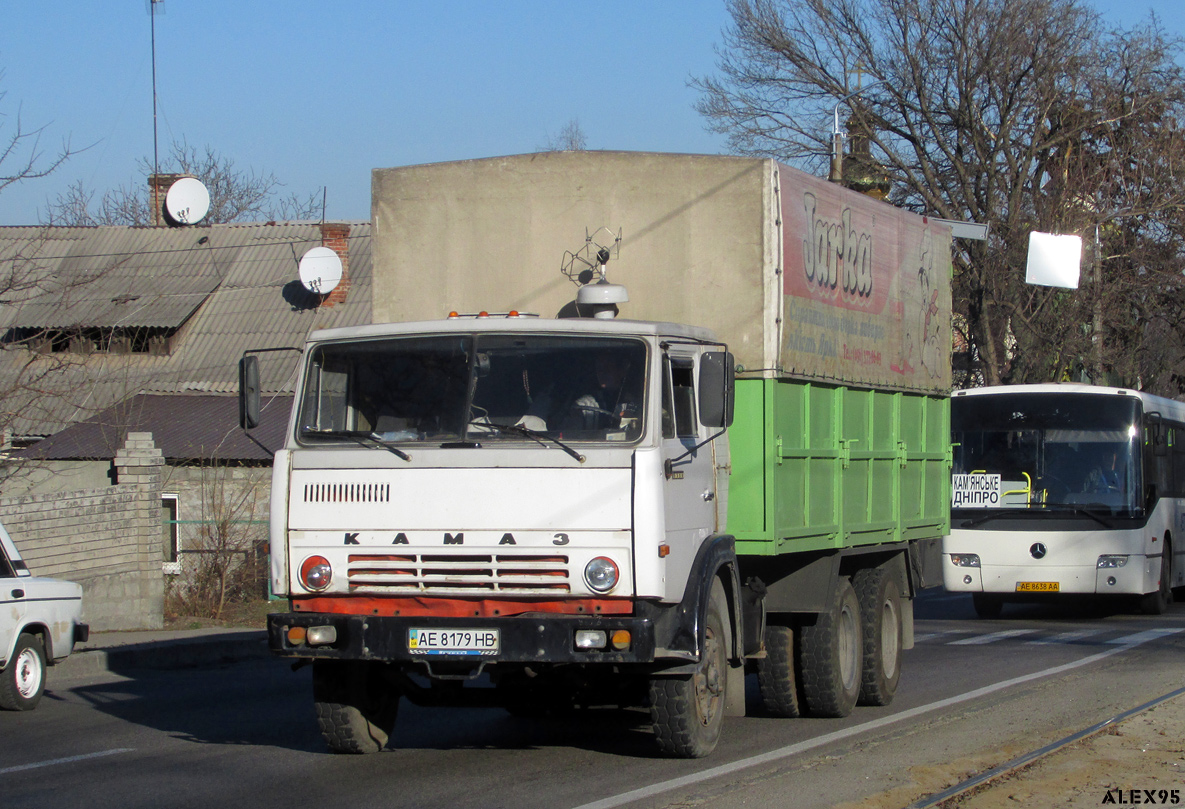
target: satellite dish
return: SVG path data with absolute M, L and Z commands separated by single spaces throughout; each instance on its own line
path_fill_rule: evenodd
M 302 285 L 311 292 L 322 295 L 329 294 L 342 279 L 342 264 L 339 254 L 327 247 L 321 246 L 312 248 L 303 255 L 299 263 L 299 277 Z
M 165 211 L 174 222 L 183 225 L 196 224 L 206 217 L 210 204 L 209 193 L 204 184 L 195 178 L 187 177 L 178 180 L 170 186 L 165 198 Z

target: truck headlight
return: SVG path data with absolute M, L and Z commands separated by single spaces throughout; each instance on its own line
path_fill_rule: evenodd
M 1102 569 L 1120 568 L 1126 565 L 1129 557 L 1126 555 L 1101 555 L 1098 559 L 1097 564 L 1097 568 Z
M 307 589 L 314 592 L 323 591 L 328 587 L 332 579 L 332 568 L 328 560 L 320 556 L 310 556 L 302 562 L 300 569 L 300 583 Z
M 960 554 L 952 553 L 950 556 L 951 563 L 956 566 L 963 567 L 973 567 L 977 568 L 981 567 L 980 558 L 977 554 Z
M 614 561 L 606 557 L 598 557 L 589 561 L 585 568 L 584 575 L 585 582 L 590 589 L 599 593 L 606 593 L 613 589 L 619 581 L 619 569 Z

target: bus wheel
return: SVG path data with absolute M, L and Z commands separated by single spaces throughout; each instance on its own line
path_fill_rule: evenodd
M 1158 589 L 1141 597 L 1140 602 L 1140 609 L 1144 614 L 1155 615 L 1163 614 L 1173 600 L 1172 585 L 1172 552 L 1170 542 L 1166 539 L 1164 544 Z
M 313 666 L 313 687 L 315 710 L 319 729 L 330 751 L 334 753 L 364 754 L 377 752 L 384 747 L 394 727 L 397 715 L 399 695 L 379 680 L 372 664 L 356 662 L 314 661 Z
M 705 622 L 701 657 L 693 674 L 674 677 L 653 677 L 650 682 L 650 707 L 653 731 L 659 748 L 666 755 L 682 758 L 702 758 L 713 751 L 718 741 L 725 713 L 729 650 L 731 637 L 726 597 L 723 585 L 718 578 L 712 586 Z
M 794 634 L 791 627 L 768 624 L 765 631 L 765 646 L 766 656 L 758 661 L 758 680 L 763 706 L 768 713 L 776 717 L 793 718 L 801 716 L 798 693 L 798 686 L 794 668 Z
M 836 583 L 831 605 L 826 611 L 817 615 L 815 624 L 802 627 L 801 666 L 803 696 L 811 715 L 826 717 L 845 717 L 851 712 L 859 696 L 861 683 L 863 642 L 859 602 L 849 579 L 841 578 Z
M 998 618 L 1002 612 L 1003 601 L 1001 597 L 995 595 L 983 593 L 972 593 L 974 609 L 978 617 L 984 619 L 989 619 Z
M 903 623 L 900 591 L 893 579 L 883 567 L 861 569 L 854 575 L 853 582 L 860 608 L 863 640 L 863 667 L 859 704 L 885 706 L 892 702 L 900 677 L 903 646 Z

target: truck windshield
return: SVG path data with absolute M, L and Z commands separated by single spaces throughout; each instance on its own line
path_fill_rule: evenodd
M 1013 394 L 955 397 L 952 401 L 952 439 L 955 445 L 952 486 L 952 509 L 1073 508 L 1113 514 L 1130 513 L 1138 508 L 1138 495 L 1142 490 L 1140 403 L 1133 397 L 1047 393 Z
M 631 442 L 642 436 L 647 352 L 645 342 L 628 338 L 541 335 L 471 334 L 400 337 L 321 344 L 310 352 L 298 426 L 298 438 L 303 442 L 346 442 L 363 438 L 390 444 L 429 443 L 539 442 L 543 437 L 564 441 Z

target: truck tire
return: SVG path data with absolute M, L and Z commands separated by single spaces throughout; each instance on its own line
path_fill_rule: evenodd
M 377 752 L 384 747 L 394 727 L 397 715 L 399 695 L 383 685 L 374 674 L 374 664 L 355 662 L 315 661 L 313 665 L 313 685 L 315 712 L 320 732 L 330 751 L 336 753 L 364 754 Z
M 1172 552 L 1170 542 L 1166 539 L 1164 545 L 1160 576 L 1157 590 L 1140 597 L 1139 604 L 1142 613 L 1150 615 L 1159 615 L 1164 613 L 1173 600 L 1172 583 Z
M 864 705 L 886 706 L 892 702 L 900 679 L 903 648 L 903 622 L 900 590 L 892 576 L 882 567 L 862 569 L 856 573 L 853 580 L 862 619 L 863 661 L 860 693 L 858 703 Z
M 985 593 L 972 593 L 974 609 L 978 617 L 984 619 L 991 619 L 998 618 L 1002 612 L 1003 601 L 1001 597 L 996 595 Z
M 862 668 L 862 625 L 858 600 L 849 579 L 845 577 L 837 581 L 829 609 L 818 615 L 814 624 L 802 627 L 800 653 L 803 697 L 810 715 L 823 717 L 845 717 L 851 712 L 860 693 Z
M 794 633 L 792 627 L 769 624 L 765 632 L 765 648 L 766 656 L 758 661 L 758 680 L 763 706 L 769 715 L 785 718 L 795 718 L 801 716 L 797 678 L 795 673 Z
M 702 758 L 713 751 L 718 741 L 725 711 L 729 650 L 732 642 L 725 591 L 720 579 L 716 579 L 712 587 L 706 614 L 701 658 L 693 674 L 674 677 L 652 677 L 650 681 L 650 706 L 652 725 L 657 745 L 664 755 L 682 758 Z
M 46 659 L 41 639 L 37 635 L 21 632 L 7 666 L 0 674 L 0 708 L 15 711 L 28 711 L 36 707 L 44 692 L 46 681 Z

